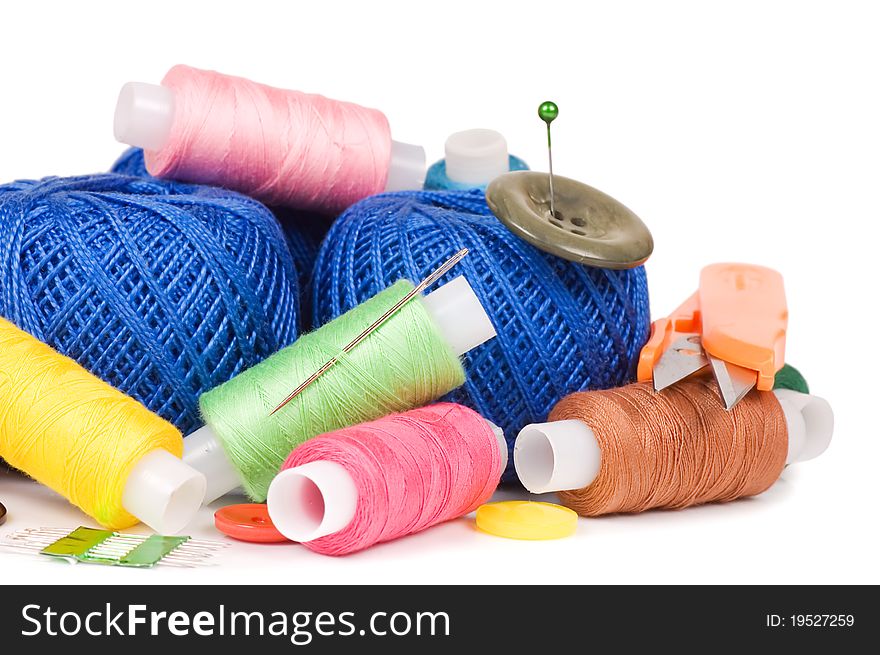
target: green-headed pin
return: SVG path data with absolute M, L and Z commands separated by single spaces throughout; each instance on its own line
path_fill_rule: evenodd
M 538 116 L 546 123 L 547 129 L 548 156 L 549 164 L 550 203 L 550 210 L 551 216 L 556 217 L 555 206 L 555 201 L 553 181 L 552 151 L 550 123 L 557 118 L 559 111 L 558 107 L 553 101 L 545 101 L 538 107 Z

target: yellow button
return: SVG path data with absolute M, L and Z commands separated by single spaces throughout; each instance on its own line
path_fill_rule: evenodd
M 519 501 L 506 501 L 481 505 L 476 511 L 476 524 L 479 529 L 487 533 L 512 539 L 531 540 L 545 540 L 561 538 L 572 535 L 576 531 L 578 515 L 572 510 L 556 504 L 541 502 Z

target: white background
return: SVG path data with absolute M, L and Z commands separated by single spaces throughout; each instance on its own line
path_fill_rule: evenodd
M 218 567 L 199 571 L 131 571 L 59 564 L 0 552 L 0 577 L 5 582 L 562 582 L 878 582 L 876 474 L 880 453 L 876 392 L 870 377 L 877 365 L 878 181 L 880 177 L 879 11 L 869 2 L 565 2 L 561 1 L 400 3 L 172 2 L 153 0 L 139 3 L 10 3 L 2 12 L 0 116 L 0 180 L 105 171 L 123 148 L 112 137 L 112 113 L 119 86 L 129 80 L 158 82 L 173 63 L 186 63 L 380 108 L 388 115 L 396 139 L 425 145 L 431 162 L 440 157 L 447 133 L 472 127 L 493 127 L 536 169 L 545 170 L 544 130 L 534 111 L 541 100 L 554 99 L 562 109 L 554 128 L 556 172 L 583 180 L 622 200 L 651 226 L 657 249 L 647 265 L 654 318 L 670 311 L 695 289 L 700 267 L 720 260 L 744 261 L 772 266 L 785 275 L 790 312 L 787 357 L 834 406 L 837 422 L 833 445 L 821 458 L 789 469 L 770 491 L 755 499 L 719 506 L 581 521 L 575 537 L 553 542 L 516 542 L 480 535 L 466 518 L 344 559 L 321 557 L 299 546 L 231 546 Z M 41 525 L 76 527 L 89 519 L 35 483 L 0 473 L 0 498 L 11 514 L 0 533 Z M 207 509 L 190 531 L 198 537 L 217 538 Z

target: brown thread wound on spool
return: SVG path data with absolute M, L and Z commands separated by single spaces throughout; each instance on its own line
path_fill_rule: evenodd
M 595 516 L 614 513 L 634 513 L 657 508 L 675 509 L 711 502 L 723 502 L 762 493 L 776 481 L 784 468 L 788 447 L 787 429 L 782 408 L 772 392 L 754 392 L 749 394 L 730 411 L 726 411 L 721 403 L 714 381 L 706 377 L 680 382 L 657 394 L 648 382 L 605 391 L 579 392 L 563 398 L 550 413 L 549 421 L 576 419 L 588 425 L 595 435 L 602 454 L 600 470 L 594 482 L 584 489 L 559 492 L 562 503 L 584 516 Z

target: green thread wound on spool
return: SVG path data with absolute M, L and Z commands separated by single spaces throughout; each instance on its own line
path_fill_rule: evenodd
M 223 446 L 228 457 L 238 472 L 248 496 L 261 503 L 265 498 L 270 482 L 292 450 L 311 437 L 352 425 L 427 404 L 464 383 L 466 374 L 419 297 L 413 299 L 293 400 L 274 415 L 269 414 L 289 392 L 332 357 L 338 356 L 345 345 L 415 287 L 410 281 L 402 280 L 358 306 L 201 397 L 200 404 L 203 416 Z
M 809 394 L 809 386 L 803 375 L 794 367 L 786 363 L 776 374 L 774 380 L 774 389 L 787 389 L 796 391 L 805 394 Z

